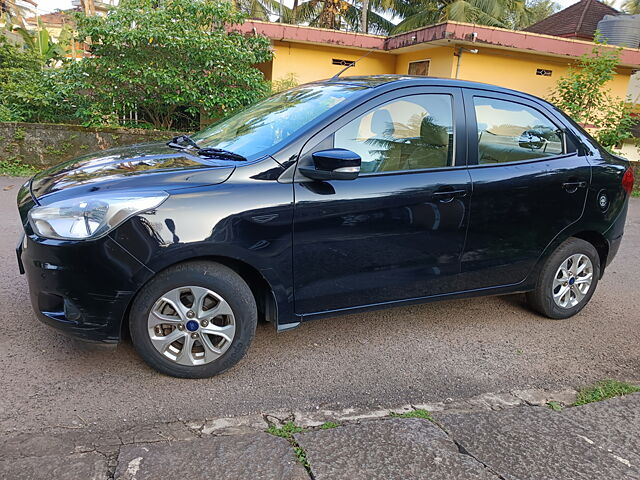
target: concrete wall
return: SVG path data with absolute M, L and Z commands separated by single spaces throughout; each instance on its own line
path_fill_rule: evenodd
M 329 46 L 321 46 L 301 43 L 274 41 L 273 46 L 274 57 L 272 61 L 271 79 L 275 81 L 286 78 L 293 73 L 299 84 L 331 77 L 345 67 L 331 64 L 333 59 L 339 59 L 351 61 L 356 60 L 364 55 L 367 51 Z M 355 67 L 350 68 L 344 75 L 369 75 L 393 73 L 395 69 L 396 56 L 392 54 L 383 52 L 373 52 L 358 62 Z
M 177 132 L 160 131 L 139 129 L 111 128 L 90 128 L 74 125 L 44 124 L 14 123 L 0 123 L 0 161 L 18 161 L 39 167 L 54 165 L 63 161 L 77 157 L 87 153 L 118 146 L 161 140 L 167 140 L 175 136 Z
M 522 91 L 544 98 L 548 96 L 551 90 L 555 87 L 557 80 L 568 73 L 571 62 L 561 58 L 512 52 L 484 47 L 479 44 L 477 54 L 463 52 L 460 65 L 459 79 L 475 81 L 497 85 Z M 608 85 L 614 95 L 622 99 L 626 98 L 631 73 L 630 69 L 622 69 Z M 537 69 L 552 70 L 552 76 L 543 76 L 535 74 Z M 453 75 L 455 76 L 457 56 L 453 66 Z
M 428 60 L 430 61 L 429 72 L 429 76 L 437 77 L 450 78 L 455 74 L 454 67 L 454 49 L 450 47 L 438 47 L 434 48 L 424 48 L 397 55 L 396 66 L 395 71 L 388 73 L 407 74 L 409 70 L 409 62 Z
M 509 51 L 478 44 L 478 53 L 463 52 L 460 62 L 458 78 L 501 86 L 523 91 L 543 98 L 547 97 L 559 78 L 567 73 L 572 61 L 564 58 Z M 321 46 L 298 42 L 286 41 L 275 41 L 273 45 L 274 57 L 270 64 L 260 66 L 267 79 L 278 80 L 294 75 L 299 84 L 330 77 L 339 71 L 342 67 L 332 64 L 332 59 L 356 60 L 364 54 L 361 50 L 329 46 Z M 457 49 L 456 45 L 436 47 L 426 45 L 421 48 L 417 45 L 407 52 L 397 53 L 374 52 L 362 60 L 344 75 L 408 74 L 409 62 L 421 60 L 430 60 L 429 76 L 448 78 L 455 78 L 459 58 L 454 53 Z M 623 99 L 627 97 L 632 73 L 631 69 L 620 69 L 614 80 L 610 82 L 609 86 L 613 94 Z M 551 76 L 536 75 L 536 69 L 552 70 Z

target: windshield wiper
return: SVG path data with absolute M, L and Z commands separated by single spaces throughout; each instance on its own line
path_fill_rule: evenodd
M 243 156 L 228 150 L 218 148 L 206 147 L 200 147 L 189 135 L 181 135 L 175 137 L 167 143 L 168 147 L 183 149 L 183 150 L 193 148 L 200 156 L 223 158 L 239 161 L 246 161 L 247 159 Z
M 204 148 L 199 148 L 198 153 L 203 156 L 210 157 L 214 157 L 225 158 L 233 160 L 241 161 L 245 161 L 248 159 L 241 155 L 228 150 L 217 148 L 206 147 Z
M 180 135 L 175 137 L 167 143 L 168 146 L 174 148 L 187 149 L 185 148 L 193 147 L 200 150 L 200 147 L 190 136 L 186 135 Z

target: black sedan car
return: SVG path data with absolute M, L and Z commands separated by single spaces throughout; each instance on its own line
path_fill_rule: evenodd
M 143 144 L 87 155 L 35 175 L 19 192 L 18 205 L 25 232 L 17 250 L 20 267 L 27 274 L 34 311 L 42 321 L 81 339 L 116 344 L 128 330 L 136 349 L 149 365 L 166 374 L 183 377 L 208 377 L 226 370 L 241 359 L 251 343 L 259 318 L 270 322 L 281 332 L 310 319 L 413 303 L 472 296 L 526 292 L 531 308 L 552 319 L 563 319 L 578 313 L 589 301 L 621 242 L 633 176 L 628 162 L 607 152 L 587 133 L 551 104 L 526 94 L 483 84 L 423 77 L 379 76 L 339 78 L 308 84 L 272 96 L 190 137 L 176 137 L 171 142 Z

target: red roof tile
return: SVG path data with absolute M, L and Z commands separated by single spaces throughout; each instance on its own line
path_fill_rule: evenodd
M 549 35 L 565 37 L 574 37 L 586 39 L 593 39 L 599 21 L 606 15 L 616 15 L 621 12 L 597 0 L 581 0 L 581 1 L 562 10 L 526 28 L 525 31 Z
M 58 11 L 56 12 L 40 15 L 37 17 L 30 17 L 25 20 L 30 24 L 36 24 L 38 19 L 45 25 L 63 25 L 70 22 L 71 18 L 68 12 L 62 11 Z
M 338 46 L 351 48 L 394 52 L 396 50 L 423 44 L 447 45 L 464 44 L 468 46 L 475 45 L 479 47 L 483 45 L 529 52 L 533 54 L 563 57 L 578 57 L 591 51 L 594 46 L 591 42 L 492 27 L 449 21 L 389 37 L 353 33 L 301 26 L 250 20 L 241 25 L 234 26 L 232 29 L 247 34 L 262 34 L 274 40 Z M 626 67 L 637 68 L 640 64 L 640 49 L 624 48 L 621 53 L 621 64 Z

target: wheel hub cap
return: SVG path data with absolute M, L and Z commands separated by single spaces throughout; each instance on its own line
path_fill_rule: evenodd
M 158 299 L 149 312 L 147 328 L 149 338 L 155 349 L 168 359 L 178 364 L 188 366 L 204 365 L 221 357 L 228 349 L 233 341 L 236 331 L 235 317 L 230 305 L 222 296 L 206 288 L 197 286 L 183 286 L 167 292 Z
M 589 257 L 583 254 L 574 254 L 564 260 L 560 265 L 555 275 L 552 287 L 552 293 L 555 304 L 563 308 L 570 308 L 574 307 L 583 301 L 590 289 L 593 281 L 593 265 Z
M 198 330 L 199 326 L 198 322 L 194 320 L 191 320 L 186 323 L 186 327 L 190 332 L 194 332 Z

